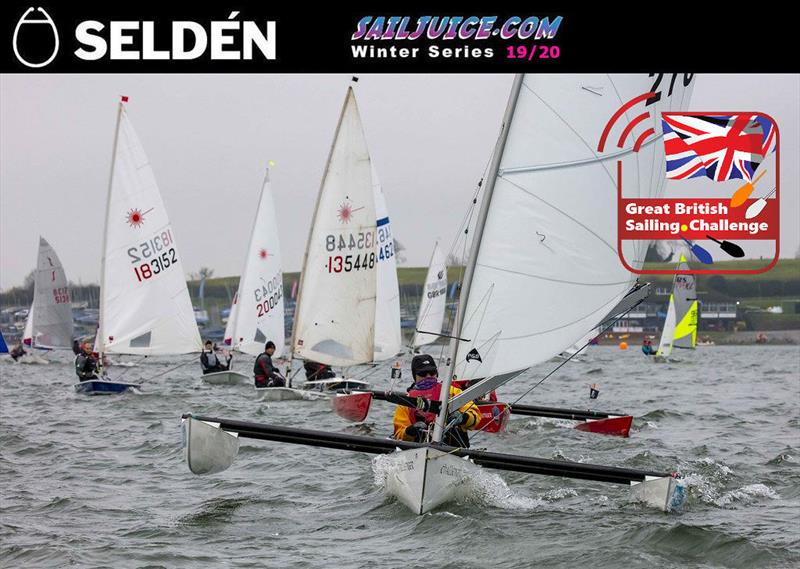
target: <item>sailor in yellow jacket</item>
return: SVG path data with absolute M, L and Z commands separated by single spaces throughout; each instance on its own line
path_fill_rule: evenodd
M 393 420 L 394 428 L 394 439 L 419 442 L 426 442 L 430 426 L 436 421 L 436 414 L 402 405 L 397 405 Z M 414 357 L 411 365 L 413 378 L 415 382 L 408 391 L 408 395 L 412 397 L 421 397 L 430 401 L 440 401 L 442 383 L 438 380 L 438 370 L 431 356 L 422 354 Z M 445 433 L 443 443 L 452 446 L 468 448 L 469 444 L 468 430 L 474 430 L 480 422 L 481 414 L 474 402 L 470 401 L 458 409 L 460 422 Z M 460 394 L 461 389 L 450 386 L 450 397 Z

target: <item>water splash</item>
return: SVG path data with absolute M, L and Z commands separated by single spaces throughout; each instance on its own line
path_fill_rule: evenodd
M 756 500 L 760 498 L 780 499 L 779 494 L 764 484 L 757 483 L 745 486 L 739 489 L 727 492 L 716 500 L 716 504 L 721 507 L 726 507 L 735 503 L 748 503 Z

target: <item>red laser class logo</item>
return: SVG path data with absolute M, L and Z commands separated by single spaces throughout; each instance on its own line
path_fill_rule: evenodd
M 339 207 L 337 214 L 338 219 L 340 223 L 349 223 L 352 219 L 353 214 L 358 211 L 364 209 L 364 207 L 354 208 L 352 202 L 349 201 L 349 198 L 346 199 Z
M 651 105 L 660 99 L 660 93 L 651 91 L 633 98 L 619 108 L 607 122 L 598 143 L 597 152 L 606 152 L 613 131 L 621 132 L 616 139 L 618 202 L 618 252 L 623 265 L 632 272 L 639 274 L 755 274 L 765 272 L 774 267 L 779 255 L 779 132 L 775 121 L 767 115 L 757 112 L 662 112 L 657 114 L 651 109 L 637 114 L 635 107 Z M 642 261 L 632 262 L 623 255 L 623 242 L 628 240 L 676 242 L 682 245 L 695 268 L 684 270 L 644 269 Z M 650 188 L 641 188 L 635 160 L 644 147 L 652 145 L 653 161 L 663 160 L 663 176 L 654 170 Z M 750 248 L 750 258 L 763 259 L 765 250 L 775 252 L 770 263 L 747 269 L 728 268 L 714 263 L 747 257 Z M 623 192 L 623 179 L 632 188 L 628 197 Z M 623 164 L 630 173 L 626 179 Z M 683 251 L 675 250 L 676 258 Z M 663 193 L 672 197 L 659 197 Z
M 126 220 L 130 227 L 140 228 L 144 224 L 146 215 L 151 212 L 155 208 L 151 208 L 143 212 L 138 208 L 133 208 L 126 213 Z

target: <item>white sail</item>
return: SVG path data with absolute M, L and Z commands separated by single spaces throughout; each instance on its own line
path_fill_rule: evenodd
M 694 274 L 675 274 L 673 281 L 673 287 L 670 295 L 667 314 L 661 337 L 656 355 L 665 357 L 671 355 L 673 348 L 679 348 L 694 349 L 696 344 L 698 309 L 698 301 L 696 295 L 696 286 Z M 681 255 L 676 270 L 685 271 L 690 268 L 685 257 Z
M 374 331 L 377 281 L 376 220 L 370 157 L 353 91 L 348 89 L 320 190 L 307 246 L 298 299 L 292 344 L 294 353 L 301 358 L 331 365 L 353 365 L 372 361 L 374 354 Z
M 234 295 L 224 333 L 223 342 L 226 346 L 232 347 L 234 343 L 233 337 L 236 314 L 238 307 L 238 299 L 239 293 L 237 287 L 237 291 Z M 240 284 L 241 282 L 241 276 L 240 278 Z
M 594 327 L 630 289 L 637 278 L 620 263 L 617 247 L 617 160 L 622 162 L 624 195 L 652 198 L 662 195 L 665 167 L 660 112 L 685 110 L 692 86 L 692 77 L 679 76 L 668 88 L 663 84 L 658 102 L 633 107 L 621 118 L 605 152 L 596 149 L 607 122 L 623 104 L 654 89 L 654 78 L 646 75 L 556 75 L 534 74 L 524 77 L 515 101 L 480 239 L 474 250 L 474 270 L 469 287 L 459 335 L 470 340 L 458 343 L 455 374 L 467 378 L 494 376 L 516 372 L 548 359 L 566 349 Z M 623 243 L 624 258 L 634 267 L 641 267 L 648 243 L 627 241 Z M 649 111 L 619 149 L 615 145 L 626 124 L 645 111 Z M 635 153 L 634 141 L 649 128 L 655 130 Z
M 440 338 L 436 334 L 441 333 L 445 315 L 447 286 L 447 277 L 446 260 L 437 242 L 434 247 L 425 281 L 415 329 L 427 332 L 431 332 L 434 334 L 415 333 L 412 346 L 417 347 L 432 343 Z
M 121 103 L 108 199 L 101 283 L 100 345 L 97 351 L 146 355 L 176 354 L 202 351 L 202 347 L 187 287 L 179 249 L 148 159 Z
M 232 331 L 232 346 L 236 350 L 253 355 L 258 355 L 264 351 L 265 342 L 269 340 L 274 342 L 276 346 L 275 356 L 281 356 L 285 341 L 284 320 L 283 280 L 277 221 L 269 178 L 269 170 L 267 170 L 251 235 L 244 271 L 241 278 L 237 294 L 237 299 L 232 307 L 228 323 Z
M 385 197 L 373 164 L 372 176 L 377 222 L 377 254 L 378 262 L 375 327 L 374 361 L 380 361 L 388 359 L 400 352 L 402 348 L 402 333 L 400 323 L 400 308 L 396 258 L 394 251 L 394 241 Z
M 62 265 L 54 250 L 44 238 L 40 237 L 37 266 L 35 277 L 34 299 L 28 318 L 24 335 L 26 342 L 29 338 L 32 346 L 48 348 L 70 348 L 72 344 L 73 324 L 70 295 L 66 276 Z
M 673 342 L 676 324 L 676 310 L 673 296 L 671 294 L 666 317 L 658 349 L 655 355 L 665 357 L 671 355 L 673 347 Z
M 33 303 L 32 303 L 29 309 L 23 333 L 23 343 L 30 346 L 33 345 L 33 327 L 34 309 L 35 307 Z

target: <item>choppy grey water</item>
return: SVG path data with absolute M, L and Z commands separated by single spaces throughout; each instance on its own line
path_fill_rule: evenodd
M 57 355 L 48 366 L 23 366 L 0 361 L 0 567 L 451 567 L 461 569 L 476 567 L 800 567 L 800 347 L 709 347 L 681 357 L 682 362 L 654 365 L 637 351 L 591 346 L 582 362 L 570 363 L 525 398 L 521 403 L 626 411 L 636 417 L 631 438 L 604 437 L 574 430 L 568 421 L 514 418 L 506 434 L 475 436 L 474 446 L 534 456 L 666 471 L 677 469 L 686 476 L 690 497 L 681 512 L 666 514 L 629 502 L 624 486 L 486 470 L 471 498 L 418 517 L 384 493 L 380 484 L 382 463 L 371 455 L 243 439 L 239 457 L 229 471 L 206 477 L 193 476 L 182 461 L 180 416 L 183 412 L 338 431 L 390 434 L 392 407 L 375 402 L 366 427 L 348 425 L 331 413 L 327 402 L 260 402 L 249 387 L 208 386 L 201 382 L 196 363 L 163 374 L 181 360 L 150 362 L 129 369 L 112 368 L 113 376 L 129 381 L 148 378 L 141 394 L 91 398 L 74 394 L 71 358 Z M 511 383 L 501 395 L 511 401 L 557 364 L 547 362 Z M 379 387 L 388 387 L 388 366 L 369 378 Z M 595 403 L 588 399 L 588 383 L 598 383 L 602 393 Z M 248 371 L 253 359 L 238 357 L 237 369 Z

